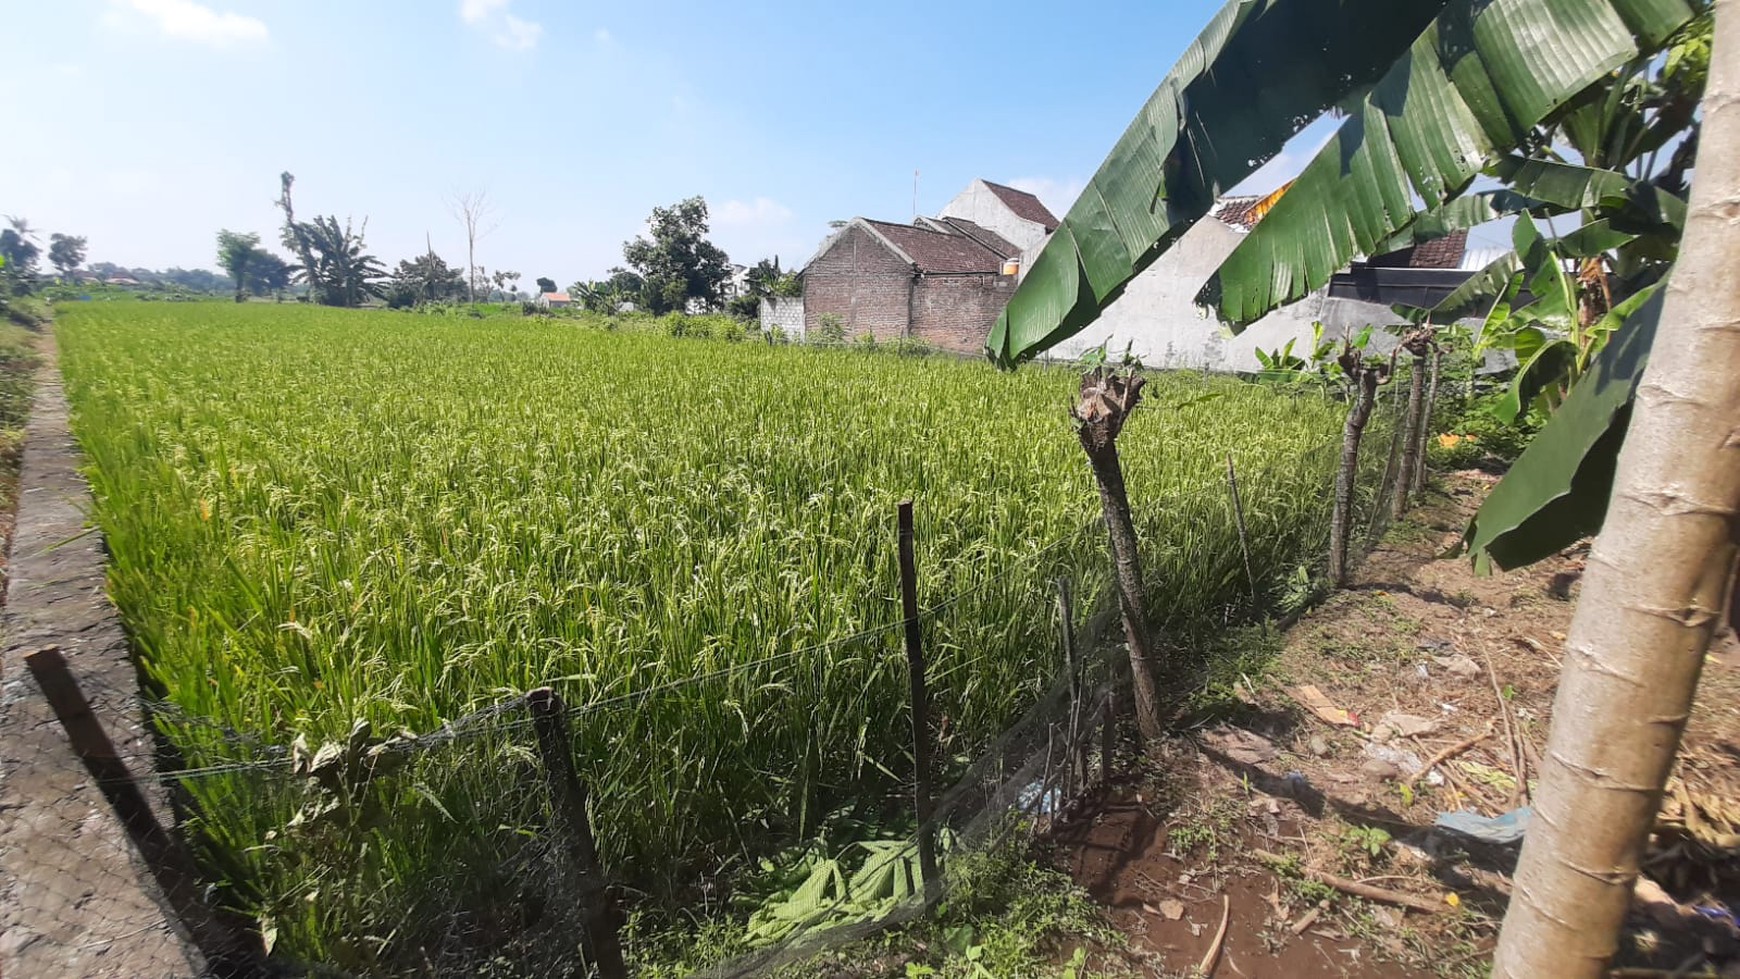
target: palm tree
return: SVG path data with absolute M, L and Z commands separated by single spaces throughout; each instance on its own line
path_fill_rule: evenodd
M 1501 562 L 1529 558 L 1528 537 L 1598 524 L 1607 496 L 1597 470 L 1620 443 L 1617 483 L 1572 630 L 1537 808 L 1496 963 L 1496 975 L 1590 977 L 1603 974 L 1697 679 L 1698 665 L 1733 575 L 1740 472 L 1727 445 L 1740 402 L 1740 350 L 1726 325 L 1740 318 L 1732 269 L 1736 251 L 1719 209 L 1740 194 L 1731 163 L 1740 132 L 1717 128 L 1740 79 L 1714 56 L 1701 125 L 1691 111 L 1701 79 L 1664 100 L 1646 79 L 1677 60 L 1655 56 L 1684 39 L 1707 5 L 1684 0 L 1234 0 L 1221 11 L 1138 115 L 1038 258 L 987 340 L 990 357 L 1011 366 L 1084 329 L 1229 189 L 1269 159 L 1308 122 L 1332 108 L 1346 114 L 1340 130 L 1251 235 L 1227 258 L 1200 297 L 1236 328 L 1319 288 L 1348 261 L 1454 225 L 1509 213 L 1582 213 L 1588 230 L 1548 241 L 1519 219 L 1519 253 L 1469 290 L 1504 296 L 1519 271 L 1536 278 L 1564 257 L 1599 260 L 1589 284 L 1611 292 L 1606 276 L 1631 277 L 1632 302 L 1588 308 L 1590 289 L 1553 280 L 1569 301 L 1536 311 L 1604 336 L 1573 335 L 1569 361 L 1583 370 L 1534 446 L 1483 506 L 1473 544 Z M 1717 0 L 1713 50 L 1740 51 L 1740 0 Z M 1681 185 L 1692 160 L 1688 141 L 1709 152 L 1688 212 Z M 1667 292 L 1644 293 L 1665 268 L 1681 223 L 1688 230 Z M 1675 341 L 1639 376 L 1657 330 Z M 1481 175 L 1504 182 L 1499 191 L 1470 193 Z

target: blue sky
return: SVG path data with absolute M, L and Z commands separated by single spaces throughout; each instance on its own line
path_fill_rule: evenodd
M 777 254 L 790 266 L 808 258 L 834 218 L 911 218 L 914 170 L 920 171 L 918 209 L 932 214 L 976 175 L 1032 189 L 1061 213 L 1220 0 L 1103 3 L 1064 10 L 1035 2 L 703 3 L 696 0 L 9 0 L 0 7 L 0 60 L 16 83 L 7 98 L 7 145 L 0 157 L 0 213 L 26 215 L 38 229 L 88 235 L 91 260 L 152 267 L 210 267 L 217 229 L 256 231 L 276 245 L 278 173 L 295 172 L 298 213 L 367 217 L 370 248 L 390 263 L 422 251 L 426 233 L 447 258 L 463 261 L 463 236 L 446 203 L 458 191 L 486 188 L 499 226 L 479 244 L 479 264 L 567 282 L 602 275 L 655 207 L 699 193 L 713 208 L 714 239 L 741 263 Z M 1304 162 L 1290 151 L 1241 189 L 1269 190 Z M 1294 143 L 1321 142 L 1326 131 L 1316 126 Z

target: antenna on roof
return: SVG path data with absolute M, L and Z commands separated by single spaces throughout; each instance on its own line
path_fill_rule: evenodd
M 914 172 L 913 197 L 913 206 L 912 208 L 913 218 L 915 222 L 919 215 L 918 206 L 919 183 L 920 171 L 916 168 Z

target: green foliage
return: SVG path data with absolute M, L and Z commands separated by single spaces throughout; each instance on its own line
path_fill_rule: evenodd
M 639 307 L 653 313 L 684 312 L 692 299 L 708 310 L 720 308 L 723 285 L 729 276 L 728 259 L 725 253 L 705 238 L 709 230 L 707 204 L 702 197 L 693 197 L 669 207 L 656 207 L 649 220 L 651 237 L 638 237 L 623 244 L 624 261 L 642 281 L 639 291 Z
M 1367 859 L 1374 859 L 1382 856 L 1392 839 L 1391 835 L 1384 829 L 1374 826 L 1352 826 L 1340 834 L 1339 840 L 1346 849 Z
M 14 295 L 22 295 L 33 290 L 36 284 L 37 264 L 42 249 L 35 241 L 36 233 L 25 219 L 17 216 L 7 216 L 8 227 L 0 230 L 0 285 L 5 286 L 0 291 Z
M 1653 344 L 1663 299 L 1658 291 L 1595 357 L 1587 377 L 1571 393 L 1484 502 L 1466 532 L 1464 540 L 1482 571 L 1494 564 L 1507 569 L 1534 562 L 1598 531 L 1606 513 L 1614 469 L 1630 416 L 1633 396 Z
M 995 849 L 958 858 L 946 871 L 951 893 L 937 911 L 934 921 L 916 930 L 936 950 L 930 962 L 936 974 L 951 979 L 1044 975 L 1052 973 L 1051 959 L 1074 944 L 1077 953 L 1083 940 L 1113 946 L 1121 939 L 1105 921 L 1093 900 L 1062 872 L 1041 866 L 1011 843 Z M 1079 970 L 1082 957 L 1072 953 L 1069 967 Z
M 217 263 L 230 277 L 235 284 L 235 301 L 242 302 L 245 297 L 245 284 L 248 270 L 259 250 L 260 235 L 251 233 L 243 234 L 224 229 L 219 231 L 217 238 Z
M 463 271 L 450 265 L 431 251 L 415 259 L 401 260 L 386 293 L 387 305 L 394 308 L 404 308 L 425 303 L 456 301 L 467 295 Z
M 601 856 L 621 881 L 666 896 L 726 854 L 767 852 L 813 836 L 815 813 L 896 793 L 907 769 L 907 677 L 899 643 L 891 514 L 903 496 L 918 499 L 919 570 L 927 604 L 955 600 L 926 620 L 937 714 L 951 718 L 950 756 L 970 757 L 1038 696 L 1060 664 L 1051 616 L 1052 582 L 1069 574 L 1085 609 L 1108 587 L 1097 496 L 1063 412 L 1078 386 L 1074 372 L 1037 370 L 1011 375 L 949 357 L 851 356 L 792 345 L 671 341 L 646 318 L 430 318 L 298 304 L 68 304 L 57 325 L 74 417 L 111 554 L 110 587 L 152 680 L 177 709 L 221 726 L 158 717 L 190 768 L 233 762 L 243 748 L 221 735 L 223 725 L 271 744 L 345 742 L 359 719 L 381 732 L 425 733 L 519 692 L 552 683 L 572 707 L 575 762 L 590 785 Z M 285 827 L 308 800 L 274 776 L 226 772 L 188 781 L 200 851 L 238 885 L 234 902 L 272 920 L 291 953 L 375 974 L 395 955 L 414 957 L 428 906 L 492 907 L 517 901 L 498 871 L 547 821 L 523 730 L 454 743 L 360 789 L 394 816 L 378 828 L 338 824 L 332 841 L 305 847 Z M 1148 386 L 1155 403 L 1179 406 L 1140 417 L 1120 439 L 1158 623 L 1178 637 L 1222 624 L 1249 596 L 1223 476 L 1229 445 L 1238 462 L 1261 591 L 1322 551 L 1341 407 L 1227 379 L 1158 377 Z
M 83 263 L 86 256 L 87 238 L 55 233 L 50 236 L 49 260 L 63 278 L 67 277 Z
M 821 345 L 839 345 L 845 342 L 846 337 L 844 320 L 836 313 L 824 313 L 819 316 L 816 334 L 812 342 Z

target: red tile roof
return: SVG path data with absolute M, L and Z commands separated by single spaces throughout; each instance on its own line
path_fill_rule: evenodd
M 1033 194 L 1003 185 L 985 181 L 987 187 L 1012 211 L 1018 216 L 1026 220 L 1041 224 L 1048 233 L 1055 230 L 1060 222 L 1041 201 Z
M 1460 267 L 1466 248 L 1467 230 L 1462 230 L 1422 244 L 1371 258 L 1366 264 L 1379 267 L 1456 269 Z M 1224 223 L 1247 232 L 1252 230 L 1270 210 L 1285 188 L 1273 194 L 1264 196 L 1238 196 L 1222 198 L 1210 213 Z
M 1466 251 L 1467 230 L 1459 230 L 1440 238 L 1387 254 L 1372 257 L 1368 264 L 1379 267 L 1392 267 L 1446 269 L 1459 269 Z
M 1261 196 L 1235 196 L 1222 198 L 1210 212 L 1210 215 L 1224 223 L 1244 231 L 1251 231 L 1261 218 L 1257 207 L 1266 199 Z
M 1001 274 L 1003 256 L 965 234 L 947 233 L 926 228 L 865 219 L 861 220 L 908 256 L 923 274 Z
M 944 217 L 939 220 L 946 225 L 984 245 L 1004 259 L 1018 256 L 1021 250 L 998 234 L 975 223 L 962 218 Z

